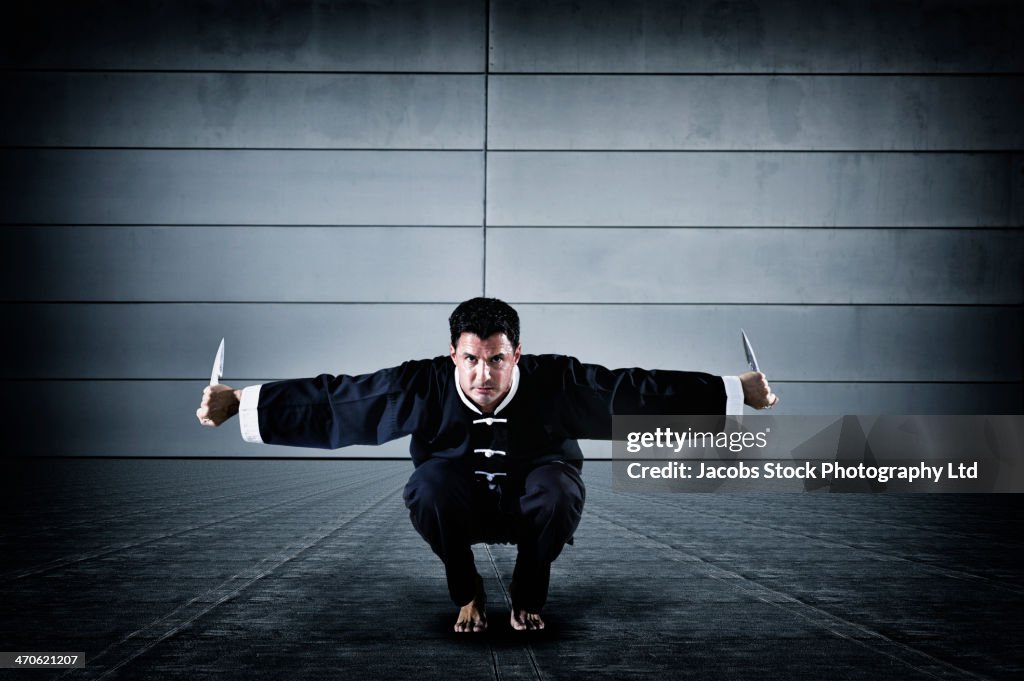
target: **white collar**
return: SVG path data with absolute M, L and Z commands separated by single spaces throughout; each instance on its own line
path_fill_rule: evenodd
M 493 413 L 496 415 L 511 402 L 517 391 L 519 382 L 519 369 L 517 364 L 513 369 L 512 382 L 510 389 L 508 393 Z M 465 395 L 461 387 L 459 377 L 458 368 L 456 365 L 454 376 L 455 384 L 458 395 L 463 403 L 474 412 L 482 415 L 483 412 Z

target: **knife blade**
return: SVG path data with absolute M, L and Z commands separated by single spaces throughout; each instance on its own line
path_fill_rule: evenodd
M 744 330 L 741 327 L 742 338 L 747 361 L 751 370 L 755 372 L 760 372 L 755 353 Z
M 220 379 L 223 375 L 224 361 L 225 340 L 223 337 L 219 345 L 213 365 L 210 381 L 211 386 L 216 385 L 220 383 Z

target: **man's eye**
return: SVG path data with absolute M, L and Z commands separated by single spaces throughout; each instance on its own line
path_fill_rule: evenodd
M 502 358 L 492 358 L 491 361 L 491 363 L 496 365 L 501 363 L 502 362 Z

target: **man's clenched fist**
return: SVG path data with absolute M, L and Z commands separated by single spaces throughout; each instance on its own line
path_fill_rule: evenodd
M 200 407 L 196 411 L 197 417 L 202 425 L 214 427 L 218 426 L 233 416 L 238 413 L 241 396 L 241 392 L 226 385 L 219 384 L 205 387 Z
M 743 389 L 745 404 L 757 409 L 762 409 L 774 407 L 780 399 L 773 393 L 767 381 L 765 374 L 761 372 L 746 372 L 739 376 Z

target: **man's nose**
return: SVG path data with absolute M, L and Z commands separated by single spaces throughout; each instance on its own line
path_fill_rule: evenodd
M 487 364 L 482 362 L 480 365 L 480 374 L 483 382 L 489 381 L 491 372 L 490 368 Z

